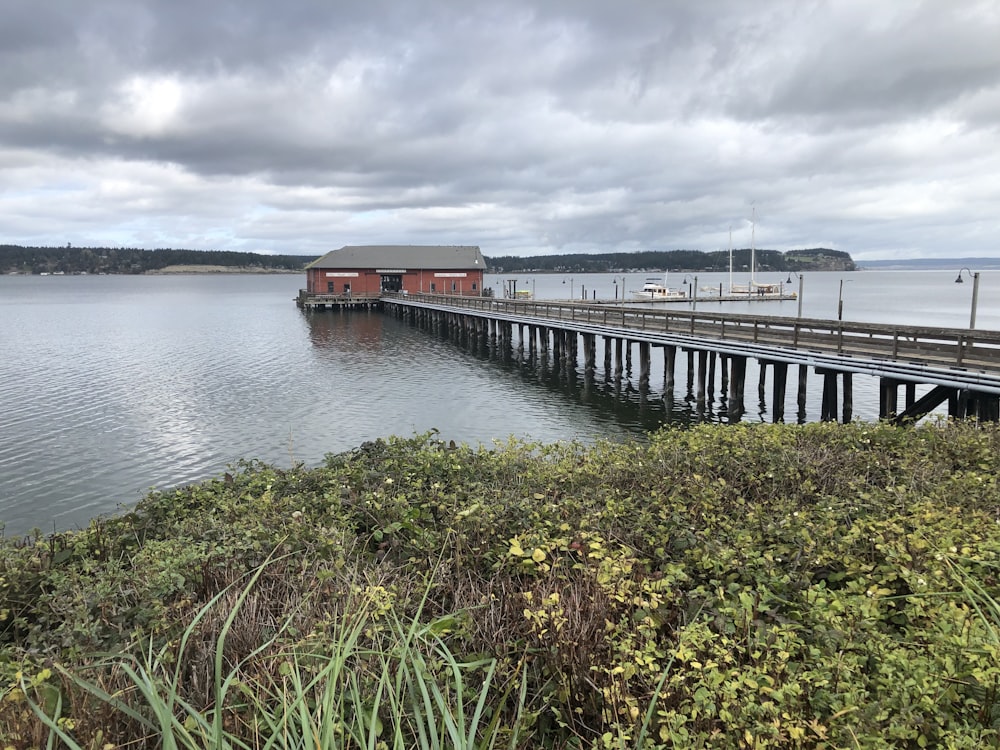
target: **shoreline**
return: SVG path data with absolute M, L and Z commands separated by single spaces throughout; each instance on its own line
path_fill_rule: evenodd
M 206 274 L 302 274 L 302 270 L 277 269 L 240 266 L 203 265 L 186 264 L 167 266 L 161 269 L 154 269 L 147 271 L 142 275 Z

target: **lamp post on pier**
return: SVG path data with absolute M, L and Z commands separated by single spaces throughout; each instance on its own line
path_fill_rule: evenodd
M 804 280 L 803 276 L 800 272 L 790 271 L 786 283 L 791 285 L 792 281 L 791 276 L 794 274 L 799 279 L 799 287 L 797 297 L 797 317 L 802 318 L 803 292 Z
M 843 318 L 843 288 L 845 281 L 844 279 L 840 279 L 839 291 L 838 300 L 838 321 L 841 321 Z M 853 281 L 848 279 L 847 282 Z
M 698 288 L 697 287 L 698 281 L 696 275 L 686 274 L 681 283 L 688 285 L 690 301 L 691 301 L 692 310 L 696 310 Z M 693 281 L 688 280 L 693 278 Z
M 955 283 L 964 283 L 962 276 L 963 270 L 973 278 L 973 286 L 971 306 L 970 323 L 969 325 L 970 329 L 975 329 L 979 290 L 980 272 L 972 272 L 968 267 L 962 267 L 958 273 Z

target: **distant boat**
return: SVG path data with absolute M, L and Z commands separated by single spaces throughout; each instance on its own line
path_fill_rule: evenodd
M 751 228 L 751 251 L 750 280 L 748 284 L 732 284 L 732 251 L 731 228 L 730 231 L 730 295 L 745 295 L 758 298 L 786 297 L 782 283 L 757 282 L 755 278 L 755 206 L 752 211 Z M 791 297 L 797 296 L 792 292 Z
M 666 286 L 666 277 L 665 275 L 662 284 L 658 278 L 648 278 L 641 290 L 633 292 L 634 299 L 644 301 L 654 301 L 683 299 L 687 296 L 685 291 L 681 289 L 672 289 Z

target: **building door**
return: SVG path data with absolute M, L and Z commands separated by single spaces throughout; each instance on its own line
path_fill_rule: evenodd
M 383 274 L 381 277 L 381 292 L 397 292 L 401 291 L 403 287 L 401 274 Z

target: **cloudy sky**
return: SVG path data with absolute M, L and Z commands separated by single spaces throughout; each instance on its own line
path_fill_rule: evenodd
M 487 255 L 720 248 L 749 246 L 753 213 L 757 247 L 781 249 L 822 246 L 848 251 L 857 259 L 1000 255 L 1000 3 L 994 0 L 367 0 L 0 0 L 0 244 L 195 248 L 318 255 L 345 244 L 477 244 Z

